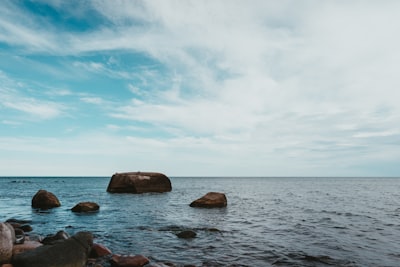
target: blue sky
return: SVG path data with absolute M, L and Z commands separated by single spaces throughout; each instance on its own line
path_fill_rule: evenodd
M 171 176 L 212 176 L 400 176 L 400 36 L 400 1 L 214 1 L 41 1 L 20 1 L 2 0 L 0 4 L 0 175 L 108 175 L 124 171 L 159 171 Z

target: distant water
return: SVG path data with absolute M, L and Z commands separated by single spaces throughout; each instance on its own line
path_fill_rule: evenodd
M 172 192 L 161 194 L 108 194 L 106 190 L 110 177 L 77 177 L 25 178 L 5 177 L 0 179 L 0 221 L 12 218 L 30 220 L 35 233 L 43 235 L 52 234 L 63 229 L 71 234 L 85 230 L 95 233 L 95 242 L 106 245 L 116 254 L 143 254 L 155 262 L 171 262 L 178 265 L 191 264 L 200 266 L 400 266 L 400 179 L 392 178 L 191 178 L 171 178 L 173 188 Z M 188 203 L 210 191 L 226 192 L 229 207 L 220 209 L 200 209 L 190 208 Z M 62 206 L 47 212 L 40 212 L 30 208 L 32 196 L 40 189 L 51 191 L 59 198 Z M 101 206 L 100 212 L 88 215 L 76 215 L 69 210 L 80 201 L 95 201 Z M 183 229 L 194 229 L 197 233 L 197 238 L 187 240 L 177 238 L 174 233 Z

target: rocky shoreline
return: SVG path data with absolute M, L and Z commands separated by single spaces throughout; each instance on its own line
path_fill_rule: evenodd
M 23 221 L 15 219 L 10 219 L 5 222 L 0 223 L 0 267 L 122 267 L 178 267 L 183 266 L 187 267 L 196 266 L 191 264 L 178 265 L 170 262 L 155 262 L 143 255 L 121 255 L 113 252 L 105 246 L 95 242 L 95 238 L 91 232 L 78 232 L 71 236 L 64 231 L 59 231 L 53 235 L 43 237 L 32 234 L 32 228 L 29 221 Z M 114 193 L 127 192 L 134 193 L 157 192 L 168 192 L 172 190 L 171 184 L 167 176 L 157 173 L 136 173 L 113 174 L 106 192 Z M 190 207 L 205 208 L 222 208 L 227 206 L 226 194 L 214 192 L 210 192 L 204 196 L 190 203 Z M 60 207 L 61 203 L 54 194 L 45 190 L 40 190 L 33 196 L 31 205 L 33 209 L 48 209 Z M 93 202 L 81 202 L 72 207 L 70 212 L 79 212 L 88 213 L 100 211 L 100 205 Z M 174 232 L 177 238 L 196 238 L 196 229 L 175 229 Z M 211 231 L 219 231 L 217 228 Z

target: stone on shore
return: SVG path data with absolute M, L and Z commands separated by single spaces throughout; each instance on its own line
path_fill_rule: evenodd
M 103 245 L 95 243 L 95 244 L 91 247 L 90 258 L 97 258 L 112 254 L 111 250 L 106 247 Z
M 35 241 L 25 240 L 23 244 L 15 244 L 12 251 L 13 255 L 19 254 L 24 252 L 27 251 L 33 250 L 37 248 L 38 247 L 43 246 L 43 244 L 37 241 Z
M 62 230 L 61 230 L 56 233 L 57 234 L 51 235 L 47 235 L 41 242 L 42 244 L 47 245 L 52 245 L 54 244 L 60 240 L 66 240 L 70 238 L 70 235 L 66 232 Z
M 73 212 L 79 212 L 77 213 L 86 212 L 96 212 L 98 211 L 100 207 L 97 203 L 93 202 L 81 202 L 77 204 L 70 210 Z
M 141 267 L 149 263 L 150 262 L 149 259 L 142 255 L 128 256 L 123 256 L 115 254 L 115 255 L 112 256 L 111 261 L 111 265 L 117 267 Z
M 227 199 L 225 195 L 226 194 L 215 192 L 210 192 L 208 193 L 202 197 L 194 201 L 190 204 L 190 207 L 211 208 L 217 208 L 226 207 L 227 205 Z
M 62 267 L 82 267 L 86 264 L 91 247 L 93 243 L 93 235 L 89 232 L 79 232 L 67 240 L 57 242 L 53 245 L 49 245 L 41 246 L 35 249 L 18 254 L 14 256 L 11 263 L 12 263 L 14 267 L 55 267 L 53 266 Z
M 10 224 L 6 223 L 0 223 L 0 264 L 9 262 L 12 256 L 12 253 L 13 245 L 15 241 L 15 235 L 13 227 Z
M 133 193 L 140 194 L 138 193 L 156 192 L 160 193 L 164 192 L 168 192 L 172 190 L 171 182 L 169 178 L 165 175 L 160 173 L 148 172 L 129 172 L 127 173 L 117 173 L 112 176 L 107 189 L 107 192 L 114 193 Z
M 39 190 L 34 196 L 32 199 L 32 207 L 35 208 L 44 209 L 48 209 L 61 206 L 61 205 L 57 197 L 52 193 L 45 190 Z

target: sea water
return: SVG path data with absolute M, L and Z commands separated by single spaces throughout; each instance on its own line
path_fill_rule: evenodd
M 400 178 L 306 178 L 296 177 L 287 178 L 215 177 L 171 177 L 173 190 L 167 193 L 127 194 L 109 194 L 106 190 L 110 177 L 2 177 L 0 181 L 0 222 L 12 218 L 29 221 L 34 233 L 45 236 L 63 230 L 72 235 L 79 231 L 91 231 L 95 236 L 95 242 L 103 244 L 117 254 L 143 254 L 155 262 L 171 262 L 177 265 L 192 264 L 198 266 L 400 266 Z M 208 209 L 190 208 L 189 203 L 210 191 L 224 192 L 229 202 L 226 208 Z M 40 188 L 55 193 L 61 203 L 61 207 L 45 211 L 31 208 L 31 199 Z M 85 201 L 92 201 L 100 204 L 100 212 L 87 214 L 72 213 L 70 209 L 76 204 Z M 190 239 L 179 239 L 175 233 L 187 229 L 195 231 L 198 237 Z

